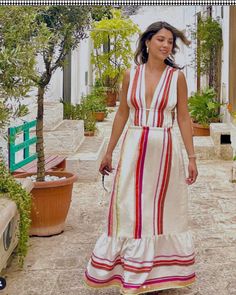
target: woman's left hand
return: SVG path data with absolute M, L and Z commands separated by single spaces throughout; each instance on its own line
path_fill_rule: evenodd
M 195 159 L 191 159 L 189 160 L 188 169 L 188 179 L 187 177 L 186 182 L 188 185 L 192 185 L 196 180 L 198 175 L 198 173 L 197 167 Z

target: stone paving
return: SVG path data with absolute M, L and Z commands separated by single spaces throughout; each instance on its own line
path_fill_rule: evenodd
M 76 183 L 73 192 L 73 198 L 66 225 L 65 232 L 61 235 L 45 238 L 34 237 L 30 239 L 30 247 L 23 270 L 18 270 L 15 257 L 2 275 L 6 277 L 8 286 L 1 294 L 12 295 L 118 295 L 119 291 L 115 288 L 96 290 L 87 289 L 83 284 L 82 275 L 96 240 L 106 227 L 106 220 L 109 198 L 103 189 L 100 178 L 97 182 L 85 183 Z M 199 174 L 198 181 L 189 188 L 189 222 L 192 230 L 196 248 L 196 259 L 197 281 L 193 286 L 181 289 L 170 290 L 161 292 L 161 295 L 236 295 L 236 185 L 229 182 L 232 161 L 215 161 L 198 160 L 198 166 Z M 106 122 L 98 124 L 103 130 L 104 135 L 108 138 L 111 130 L 111 124 L 112 116 Z M 114 164 L 117 163 L 120 143 L 114 153 Z M 112 176 L 108 176 L 106 182 L 106 186 L 111 188 Z

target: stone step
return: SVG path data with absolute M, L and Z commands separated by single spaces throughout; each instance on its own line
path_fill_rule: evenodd
M 91 137 L 86 137 L 76 153 L 66 158 L 66 170 L 78 174 L 78 181 L 81 182 L 97 181 L 99 175 L 99 168 L 102 158 L 105 153 L 106 143 L 106 139 L 101 136 L 95 136 Z
M 44 131 L 45 153 L 48 154 L 56 154 L 68 156 L 74 154 L 82 143 L 84 139 L 84 120 L 63 120 L 56 128 L 50 131 Z
M 198 159 L 205 160 L 219 159 L 226 160 L 232 160 L 233 154 L 233 149 L 230 143 L 227 143 L 230 137 L 230 126 L 226 123 L 211 123 L 210 126 L 210 136 L 194 136 L 193 139 L 195 149 L 195 153 L 197 154 Z M 178 136 L 183 149 L 184 149 L 184 145 L 183 141 L 181 137 L 180 131 L 177 125 L 175 125 L 175 131 Z
M 57 101 L 45 101 L 44 104 L 44 131 L 47 131 L 55 129 L 63 120 L 63 104 Z M 30 109 L 30 112 L 24 119 L 27 121 L 35 120 L 37 116 L 37 105 L 34 104 Z
M 194 135 L 193 140 L 195 151 L 195 153 L 197 157 L 197 159 L 202 160 L 212 160 L 217 159 L 217 156 L 215 150 L 214 143 L 211 137 L 209 136 L 195 136 Z
M 233 158 L 233 149 L 231 145 L 231 127 L 226 123 L 211 123 L 210 126 L 210 135 L 213 141 L 215 149 L 216 155 L 219 158 L 225 160 L 232 160 Z

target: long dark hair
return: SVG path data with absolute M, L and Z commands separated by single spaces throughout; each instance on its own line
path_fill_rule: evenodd
M 171 56 L 164 60 L 165 64 L 166 64 L 175 68 L 181 69 L 184 68 L 179 66 L 175 64 L 174 57 L 174 56 L 176 52 L 179 48 L 176 43 L 176 38 L 180 38 L 183 43 L 188 46 L 191 42 L 187 39 L 184 33 L 172 26 L 166 22 L 160 21 L 153 23 L 139 36 L 137 51 L 136 49 L 134 60 L 137 65 L 146 63 L 148 59 L 148 54 L 147 50 L 146 41 L 151 39 L 157 32 L 164 28 L 172 32 L 173 36 L 173 46 Z

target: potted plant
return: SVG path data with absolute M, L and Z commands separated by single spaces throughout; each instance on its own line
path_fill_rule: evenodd
M 213 122 L 219 122 L 221 117 L 220 112 L 219 114 L 219 109 L 222 104 L 217 101 L 216 98 L 216 94 L 213 88 L 208 88 L 199 92 L 195 92 L 188 100 L 188 106 L 190 115 L 192 119 L 193 128 L 193 132 L 195 136 L 208 136 L 210 135 L 209 124 Z
M 93 136 L 96 130 L 97 130 L 96 125 L 96 121 L 94 115 L 93 110 L 91 110 L 91 102 L 87 97 L 83 97 L 80 104 L 77 104 L 75 107 L 75 118 L 79 120 L 83 120 L 84 122 L 84 135 L 87 136 Z
M 91 56 L 91 61 L 94 66 L 96 77 L 106 89 L 107 97 L 107 106 L 115 106 L 118 93 L 119 92 L 120 84 L 124 71 L 130 66 L 130 62 L 133 54 L 131 48 L 130 39 L 134 34 L 139 32 L 138 26 L 132 22 L 132 20 L 124 16 L 121 11 L 117 9 L 111 9 L 112 17 L 108 18 L 104 18 L 99 21 L 93 23 L 93 28 L 90 34 L 94 45 L 94 51 Z M 102 47 L 104 51 L 100 51 Z
M 93 114 L 92 113 L 88 113 L 84 122 L 84 130 L 85 128 L 84 135 L 87 136 L 94 136 L 96 129 L 97 131 L 96 125 L 96 121 Z
M 103 87 L 97 86 L 95 85 L 92 90 L 90 94 L 86 96 L 86 108 L 94 114 L 95 120 L 100 122 L 105 120 L 104 119 L 108 116 L 108 111 L 106 103 L 105 91 Z
M 64 109 L 64 119 L 75 120 L 83 120 L 84 122 L 84 135 L 87 136 L 93 136 L 96 130 L 97 130 L 96 125 L 96 121 L 94 116 L 94 112 L 90 109 L 91 102 L 87 102 L 89 101 L 84 97 L 83 96 L 81 103 L 79 104 L 74 105 L 70 103 L 63 103 Z
M 38 156 L 37 173 L 35 187 L 32 192 L 33 197 L 32 202 L 32 213 L 34 209 L 36 214 L 32 214 L 32 219 L 31 234 L 43 236 L 58 234 L 64 230 L 64 224 L 71 198 L 72 183 L 77 179 L 73 174 L 59 175 L 63 178 L 49 182 L 45 181 L 45 170 L 44 151 L 43 128 L 44 102 L 45 92 L 51 80 L 53 73 L 58 69 L 63 67 L 67 54 L 77 46 L 81 40 L 87 37 L 86 32 L 89 26 L 92 6 L 39 6 L 37 7 L 9 7 L 1 8 L 1 14 L 6 16 L 11 15 L 11 19 L 18 19 L 19 23 L 17 28 L 20 33 L 25 27 L 25 22 L 30 19 L 26 34 L 19 33 L 21 37 L 20 44 L 26 42 L 28 46 L 27 54 L 32 58 L 28 60 L 31 67 L 29 74 L 25 73 L 25 78 L 22 82 L 30 81 L 38 88 L 37 99 L 37 119 L 36 134 L 37 138 L 36 151 Z M 8 35 L 8 38 L 4 35 L 5 41 L 4 45 L 10 50 L 15 50 L 16 44 L 11 36 Z M 39 70 L 35 66 L 35 59 L 36 55 L 41 56 L 44 68 Z M 63 191 L 68 194 L 67 198 L 59 194 L 52 193 L 57 189 L 61 189 L 68 184 L 69 188 Z M 12 24 L 7 20 L 8 29 L 3 21 L 1 29 L 5 32 L 11 32 Z M 64 221 L 61 220 L 61 215 L 60 211 L 62 207 L 59 197 L 67 201 L 67 205 L 63 206 L 64 216 Z M 11 75 L 11 71 L 9 69 L 9 80 L 15 77 Z M 41 207 L 36 208 L 41 200 L 43 202 Z M 39 213 L 47 214 L 42 218 Z M 53 200 L 49 200 L 51 192 Z M 39 46 L 35 46 L 36 41 L 38 41 Z M 27 177 L 26 173 L 20 177 Z M 51 217 L 56 217 L 52 220 L 51 221 Z M 24 14 L 20 14 L 23 10 Z M 55 203 L 56 207 L 52 207 Z M 8 40 L 12 41 L 10 44 Z M 44 194 L 43 198 L 41 194 Z

